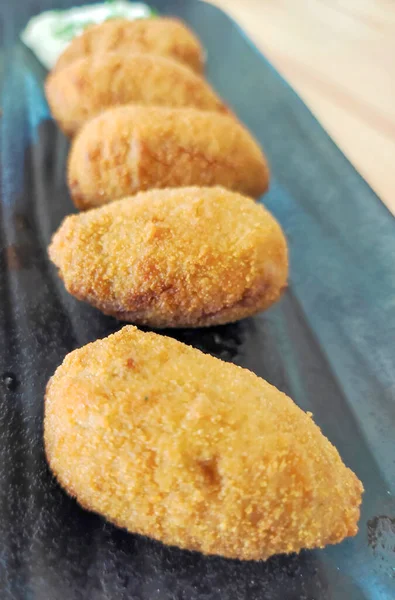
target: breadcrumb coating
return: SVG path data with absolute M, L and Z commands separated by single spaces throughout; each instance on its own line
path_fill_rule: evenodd
M 125 104 L 160 105 L 172 107 L 194 107 L 204 110 L 228 112 L 225 106 L 207 82 L 179 62 L 159 56 L 146 54 L 129 54 L 117 52 L 110 52 L 104 55 L 91 55 L 78 59 L 63 69 L 50 73 L 46 82 L 46 95 L 52 114 L 64 132 L 71 137 L 88 120 L 108 108 Z
M 77 207 L 83 209 L 95 207 L 137 192 L 154 188 L 181 187 L 192 185 L 208 186 L 221 185 L 229 189 L 254 197 L 260 196 L 268 187 L 269 173 L 266 160 L 260 148 L 247 130 L 232 117 L 215 112 L 203 111 L 191 108 L 138 107 L 128 105 L 110 109 L 89 121 L 82 127 L 74 139 L 69 158 L 68 169 L 68 182 L 71 195 Z
M 356 534 L 363 486 L 353 472 L 344 465 L 337 451 L 311 419 L 284 394 L 246 369 L 221 361 L 172 339 L 152 333 L 143 333 L 130 326 L 105 339 L 94 342 L 69 354 L 48 384 L 45 402 L 44 438 L 48 461 L 59 482 L 83 507 L 101 514 L 119 526 L 181 548 L 246 560 L 266 559 L 271 555 L 334 544 Z
M 145 192 L 84 213 L 68 216 L 54 236 L 49 249 L 49 256 L 58 268 L 67 290 L 73 295 L 122 320 L 153 327 L 198 327 L 235 321 L 265 309 L 279 299 L 286 285 L 288 270 L 287 244 L 280 226 L 266 209 L 251 199 L 218 187 L 212 188 L 190 187 Z
M 93 54 L 102 55 L 112 51 L 131 53 L 137 52 L 154 54 L 171 58 L 179 61 L 199 73 L 203 71 L 204 63 L 204 51 L 197 37 L 182 21 L 175 18 L 156 17 L 131 21 L 124 19 L 113 19 L 89 27 L 80 35 L 74 38 L 61 55 L 56 64 L 54 70 L 58 70 L 65 67 L 79 58 Z

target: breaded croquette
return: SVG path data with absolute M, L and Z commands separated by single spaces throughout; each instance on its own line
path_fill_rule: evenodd
M 226 107 L 206 82 L 192 71 L 178 62 L 163 57 L 146 54 L 129 54 L 112 52 L 105 55 L 89 55 L 77 60 L 64 68 L 49 75 L 46 84 L 46 95 L 52 114 L 63 131 L 68 135 L 74 135 L 84 122 L 110 107 L 127 104 L 158 105 L 173 107 L 183 107 L 190 106 L 205 110 L 227 112 Z
M 45 401 L 44 439 L 48 462 L 59 482 L 83 507 L 101 514 L 116 525 L 174 546 L 244 560 L 266 559 L 271 555 L 334 544 L 356 534 L 363 486 L 352 471 L 344 465 L 336 449 L 322 433 L 309 414 L 304 413 L 290 398 L 246 369 L 222 361 L 167 337 L 143 332 L 129 326 L 103 340 L 96 341 L 69 354 L 48 383 Z
M 266 309 L 279 299 L 286 285 L 288 270 L 287 245 L 280 226 L 266 209 L 251 199 L 221 188 L 204 188 L 192 187 L 145 192 L 78 215 L 68 216 L 54 236 L 49 249 L 50 258 L 56 265 L 68 291 L 78 298 L 90 303 L 105 313 L 126 321 L 158 328 L 175 327 L 197 327 L 232 322 Z
M 260 148 L 247 130 L 231 116 L 189 108 L 176 109 L 159 107 L 138 107 L 129 105 L 110 109 L 89 121 L 82 127 L 74 139 L 69 158 L 68 169 L 68 180 L 70 192 L 74 202 L 79 209 L 86 209 L 101 205 L 137 192 L 153 188 L 180 187 L 193 185 L 208 186 L 220 185 L 232 190 L 254 197 L 261 196 L 268 187 L 269 173 L 266 160 Z
M 80 35 L 74 38 L 61 55 L 55 66 L 55 70 L 63 68 L 75 60 L 92 54 L 101 55 L 111 51 L 118 51 L 128 53 L 142 52 L 163 56 L 177 60 L 199 73 L 203 71 L 204 61 L 204 54 L 201 44 L 195 35 L 182 21 L 175 18 L 156 17 L 131 21 L 124 19 L 113 19 L 89 27 Z

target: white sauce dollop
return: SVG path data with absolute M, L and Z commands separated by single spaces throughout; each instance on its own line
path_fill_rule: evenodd
M 125 0 L 114 0 L 91 5 L 72 8 L 68 10 L 56 10 L 43 12 L 30 20 L 20 36 L 24 44 L 31 49 L 43 65 L 50 70 L 55 64 L 58 58 L 73 38 L 82 33 L 86 27 L 117 17 L 132 20 L 154 16 L 154 11 L 144 3 L 132 2 Z

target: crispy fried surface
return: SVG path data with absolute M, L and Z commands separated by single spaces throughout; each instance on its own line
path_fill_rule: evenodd
M 287 247 L 281 228 L 268 211 L 250 199 L 221 188 L 196 188 L 192 187 L 145 192 L 88 212 L 67 217 L 54 237 L 49 250 L 50 258 L 56 265 L 68 291 L 77 297 L 120 319 L 155 327 L 194 327 L 224 323 L 237 320 L 265 309 L 279 298 L 286 284 L 288 270 Z
M 255 197 L 261 195 L 268 187 L 269 172 L 266 160 L 259 147 L 247 130 L 230 116 L 191 108 L 176 109 L 157 107 L 122 106 L 108 110 L 85 124 L 74 139 L 68 163 L 68 181 L 71 194 L 76 206 L 82 209 L 91 208 L 143 190 L 154 188 L 179 187 L 194 185 L 208 186 L 219 185 Z
M 59 70 L 79 58 L 93 54 L 104 54 L 110 51 L 135 52 L 150 53 L 168 57 L 181 62 L 198 72 L 203 72 L 204 54 L 199 40 L 183 22 L 174 18 L 157 17 L 130 21 L 123 19 L 112 19 L 100 24 L 89 27 L 79 36 L 73 39 L 59 58 L 54 70 Z
M 126 327 L 116 334 L 70 353 L 49 382 L 46 395 L 44 432 L 47 460 L 62 486 L 86 508 L 102 514 L 117 525 L 179 547 L 241 559 L 265 559 L 271 555 L 333 544 L 356 534 L 362 488 L 360 481 L 342 462 L 339 454 L 308 415 L 298 408 L 286 395 L 245 369 L 221 361 L 167 337 L 141 332 L 133 327 Z
M 66 135 L 74 135 L 84 122 L 110 107 L 127 104 L 153 105 L 175 107 L 195 107 L 200 109 L 226 112 L 227 108 L 205 81 L 179 62 L 155 55 L 112 52 L 105 55 L 89 55 L 75 61 L 64 68 L 50 74 L 46 82 L 46 96 L 53 115 Z

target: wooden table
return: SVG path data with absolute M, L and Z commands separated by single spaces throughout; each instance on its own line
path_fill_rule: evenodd
M 395 214 L 395 3 L 391 0 L 211 0 L 238 22 L 256 44 L 299 94 L 338 145 L 391 211 Z

